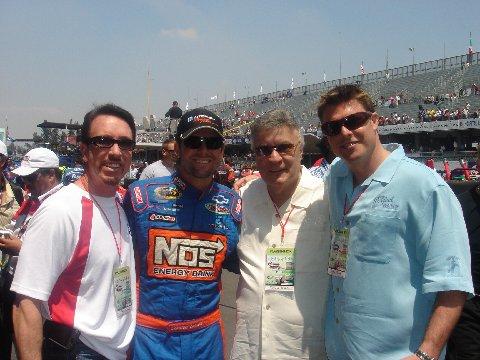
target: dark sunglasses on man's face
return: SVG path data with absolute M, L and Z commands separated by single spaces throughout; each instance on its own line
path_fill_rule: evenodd
M 350 115 L 340 120 L 326 122 L 321 125 L 322 133 L 328 136 L 333 136 L 337 135 L 341 132 L 341 128 L 344 126 L 349 130 L 355 130 L 365 125 L 372 115 L 372 113 L 368 112 L 359 112 Z
M 274 150 L 277 151 L 278 154 L 283 155 L 293 155 L 296 145 L 291 143 L 282 143 L 284 144 L 280 144 L 273 146 L 269 146 L 265 145 L 256 147 L 255 150 L 255 154 L 258 156 L 270 156 Z
M 223 138 L 221 137 L 207 137 L 193 136 L 189 136 L 189 137 L 183 140 L 183 145 L 191 149 L 199 149 L 203 143 L 205 144 L 206 148 L 211 150 L 220 149 L 223 145 Z
M 135 141 L 131 139 L 127 138 L 114 139 L 114 138 L 106 136 L 98 136 L 89 138 L 87 142 L 89 145 L 93 145 L 97 147 L 107 149 L 105 148 L 110 148 L 115 144 L 117 144 L 121 150 L 132 150 L 135 146 Z

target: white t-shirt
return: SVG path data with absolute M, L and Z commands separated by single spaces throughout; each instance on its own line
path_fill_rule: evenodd
M 242 193 L 242 226 L 240 239 L 237 247 L 240 263 L 240 278 L 237 291 L 237 318 L 236 329 L 231 356 L 231 360 L 276 359 L 326 359 L 324 340 L 324 330 L 325 312 L 329 280 L 327 272 L 330 243 L 330 233 L 328 205 L 323 182 L 309 173 L 303 166 L 301 178 L 293 195 L 279 210 L 285 226 L 285 237 L 282 244 L 281 227 L 264 181 L 260 179 L 251 182 Z M 295 267 L 294 291 L 286 292 L 267 290 L 265 286 L 267 250 L 273 248 L 295 248 L 294 269 Z
M 154 162 L 146 167 L 143 171 L 140 176 L 140 180 L 144 179 L 160 177 L 172 175 L 173 169 L 167 167 L 163 164 L 162 160 L 157 160 L 159 161 Z
M 136 307 L 135 270 L 132 242 L 125 213 L 115 197 L 108 198 L 96 196 L 94 202 L 91 195 L 74 184 L 69 184 L 44 201 L 32 218 L 24 235 L 18 263 L 11 290 L 15 292 L 44 302 L 44 317 L 73 327 L 81 332 L 80 340 L 85 344 L 109 359 L 125 359 L 127 349 L 134 332 Z M 118 316 L 114 304 L 113 272 L 120 267 L 129 266 L 132 307 L 126 315 Z M 112 228 L 115 234 L 116 242 L 112 233 Z

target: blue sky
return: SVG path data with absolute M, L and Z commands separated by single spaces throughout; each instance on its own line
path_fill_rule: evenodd
M 266 92 L 289 88 L 293 77 L 296 85 L 323 81 L 324 70 L 328 80 L 339 77 L 339 57 L 342 53 L 342 76 L 358 74 L 362 60 L 367 72 L 385 69 L 385 56 L 388 48 L 390 67 L 410 64 L 413 56 L 408 47 L 415 47 L 415 61 L 425 61 L 443 57 L 444 45 L 447 57 L 465 53 L 471 31 L 475 50 L 480 50 L 480 0 L 451 1 L 445 0 L 429 1 L 407 0 L 400 1 L 228 1 L 82 0 L 0 0 L 0 127 L 4 126 L 7 117 L 11 136 L 18 138 L 30 137 L 44 119 L 61 122 L 71 119 L 79 122 L 94 103 L 113 102 L 129 110 L 139 123 L 146 110 L 146 71 L 150 68 L 152 80 L 151 111 L 156 114 L 164 114 L 173 100 L 177 99 L 183 109 L 188 100 L 190 107 L 211 102 L 210 97 L 218 94 L 219 100 L 231 99 L 235 90 L 237 98 L 259 93 L 260 87 Z

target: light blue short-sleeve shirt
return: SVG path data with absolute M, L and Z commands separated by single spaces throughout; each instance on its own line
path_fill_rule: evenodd
M 329 360 L 362 359 L 399 359 L 416 351 L 421 343 L 432 311 L 437 291 L 458 290 L 473 293 L 470 265 L 470 256 L 467 233 L 460 205 L 452 191 L 439 175 L 419 162 L 406 157 L 401 145 L 393 144 L 385 146 L 391 153 L 371 176 L 354 189 L 352 174 L 342 159 L 332 164 L 329 180 L 331 227 L 339 229 L 350 228 L 348 255 L 345 279 L 332 276 L 327 312 L 326 329 L 326 343 Z

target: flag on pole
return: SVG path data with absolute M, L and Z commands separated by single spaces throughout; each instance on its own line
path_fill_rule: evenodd
M 263 87 L 261 84 L 260 89 L 260 94 L 264 93 L 263 92 Z
M 294 87 L 294 79 L 292 76 L 291 83 L 291 89 L 295 88 Z
M 186 102 L 185 110 L 188 110 L 189 106 L 188 102 Z
M 326 82 L 326 74 L 324 71 L 323 76 L 323 81 Z
M 219 97 L 217 95 L 215 95 L 209 98 L 212 100 L 215 100 Z
M 413 47 L 409 47 L 409 51 L 412 51 L 412 53 L 415 49 Z
M 365 75 L 365 73 L 364 64 L 362 60 L 360 67 L 360 69 L 361 75 Z

